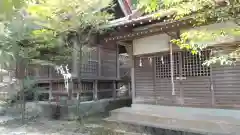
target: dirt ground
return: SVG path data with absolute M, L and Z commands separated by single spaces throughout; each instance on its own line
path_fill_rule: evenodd
M 7 124 L 4 124 L 0 125 L 0 135 L 136 135 L 135 133 L 131 133 L 121 130 L 111 129 L 107 127 L 106 126 L 102 120 L 102 116 L 97 116 L 99 117 L 90 117 L 83 120 L 81 121 L 83 122 L 73 121 L 54 120 L 50 120 L 37 118 L 30 120 L 26 121 L 26 124 L 22 125 L 20 120 L 16 121 L 13 121 Z

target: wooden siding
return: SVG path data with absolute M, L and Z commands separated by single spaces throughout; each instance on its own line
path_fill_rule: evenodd
M 238 64 L 234 66 L 214 66 L 212 69 L 212 70 L 214 85 L 213 84 L 214 89 L 215 103 L 217 106 L 221 106 L 226 107 L 233 106 L 239 108 L 240 106 L 240 63 L 236 63 Z
M 149 103 L 153 102 L 154 94 L 155 96 L 153 81 L 153 67 L 151 63 L 149 62 L 148 58 L 141 58 L 140 60 L 140 57 L 135 57 L 135 76 L 136 80 L 135 81 L 136 85 L 135 90 L 136 88 L 136 94 L 135 92 L 137 102 L 145 102 Z
M 107 48 L 103 47 L 101 47 L 100 58 L 101 56 L 101 76 L 106 77 L 115 77 L 116 79 L 117 75 L 117 54 L 118 56 L 116 49 Z
M 240 108 L 240 62 L 235 66 L 222 66 L 216 65 L 212 67 L 203 66 L 202 64 L 207 57 L 209 57 L 208 52 L 204 52 L 206 57 L 200 56 L 203 58 L 197 59 L 200 57 L 190 55 L 184 52 L 174 52 L 174 82 L 176 94 L 172 96 L 172 89 L 170 73 L 170 61 L 166 56 L 170 54 L 158 54 L 146 57 L 135 57 L 135 73 L 136 83 L 135 81 L 136 89 L 136 103 L 154 104 L 169 105 L 186 106 L 199 107 L 213 107 L 220 108 L 224 107 Z
M 118 55 L 116 47 L 112 47 L 115 45 L 109 46 L 104 46 L 98 45 L 99 48 L 95 47 L 91 47 L 88 51 L 84 52 L 81 63 L 79 63 L 80 69 L 82 70 L 78 70 L 83 80 L 84 78 L 89 79 L 96 79 L 99 77 L 103 79 L 106 78 L 117 78 L 117 67 L 118 69 L 117 62 L 117 55 Z M 58 79 L 62 78 L 62 75 L 59 75 L 54 68 L 55 67 L 45 66 L 34 66 L 32 65 L 28 67 L 28 75 L 33 76 L 37 79 L 42 80 L 46 79 L 44 80 Z M 71 73 L 71 71 L 73 66 L 71 62 L 67 65 L 70 70 Z M 51 73 L 52 75 L 49 74 Z

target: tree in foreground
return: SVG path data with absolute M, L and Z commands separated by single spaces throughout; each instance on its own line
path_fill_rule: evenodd
M 138 4 L 138 8 L 143 8 L 146 12 L 151 13 L 157 11 L 161 11 L 156 13 L 156 16 L 160 15 L 162 10 L 162 12 L 171 10 L 176 13 L 169 19 L 174 20 L 178 20 L 183 19 L 186 17 L 191 17 L 193 20 L 195 28 L 196 27 L 204 25 L 212 24 L 217 23 L 224 23 L 230 21 L 234 23 L 234 27 L 226 28 L 219 28 L 218 30 L 198 29 L 191 31 L 187 31 L 180 34 L 180 39 L 175 39 L 171 41 L 180 47 L 186 49 L 190 51 L 194 54 L 199 53 L 204 49 L 210 46 L 208 41 L 221 40 L 225 39 L 229 40 L 235 37 L 239 38 L 240 34 L 240 0 L 141 0 Z M 204 63 L 208 65 L 216 63 L 227 64 L 234 64 L 235 62 L 240 60 L 240 50 L 239 43 L 236 43 L 235 47 L 230 49 L 216 50 L 211 58 Z
M 77 54 L 78 57 L 82 57 L 87 49 L 81 49 L 90 44 L 91 44 L 90 39 L 96 33 L 101 32 L 100 25 L 102 25 L 112 18 L 111 14 L 107 13 L 106 8 L 111 8 L 111 0 L 39 0 L 1 0 L 0 3 L 0 64 L 6 67 L 11 67 L 15 68 L 17 61 L 17 66 L 20 66 L 22 70 L 18 73 L 22 73 L 20 78 L 23 83 L 23 79 L 25 70 L 29 64 L 54 66 L 64 64 L 69 64 L 69 60 L 72 60 L 72 54 L 74 49 L 78 53 L 82 52 L 83 54 Z M 25 102 L 23 104 L 22 118 L 24 122 Z M 24 101 L 24 89 L 22 87 L 21 93 L 23 103 Z M 71 93 L 67 94 L 71 96 Z
M 0 19 L 0 51 L 1 57 L 4 57 L 1 62 L 8 65 L 10 64 L 11 59 L 22 58 L 35 63 L 46 64 L 65 64 L 60 62 L 68 61 L 72 56 L 73 47 L 72 45 L 73 41 L 77 42 L 78 46 L 88 44 L 93 33 L 101 32 L 99 26 L 107 22 L 112 17 L 113 16 L 102 9 L 111 8 L 111 0 L 60 0 L 28 0 L 24 1 L 20 0 L 15 0 L 13 1 L 1 1 Z

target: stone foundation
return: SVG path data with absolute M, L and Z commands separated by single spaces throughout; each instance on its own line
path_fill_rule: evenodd
M 105 99 L 101 100 L 95 101 L 82 102 L 79 104 L 77 104 L 77 101 L 69 101 L 57 103 L 53 102 L 45 102 L 27 103 L 26 106 L 28 114 L 29 115 L 38 115 L 38 116 L 47 118 L 52 119 L 65 119 L 70 120 L 75 119 L 78 117 L 82 117 L 92 115 L 99 113 L 107 113 L 111 110 L 131 105 L 131 99 L 118 99 L 114 100 L 110 99 Z M 79 105 L 78 109 L 77 105 Z

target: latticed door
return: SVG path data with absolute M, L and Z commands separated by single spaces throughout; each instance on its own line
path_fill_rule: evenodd
M 170 58 L 171 58 L 170 54 L 166 53 L 164 54 L 160 54 L 155 57 L 155 86 L 156 100 L 158 104 L 174 105 L 176 104 L 196 106 L 200 105 L 206 106 L 211 105 L 212 101 L 211 85 L 210 68 L 202 65 L 205 60 L 209 57 L 209 51 L 203 51 L 201 55 L 193 55 L 189 52 L 182 51 L 180 52 L 173 52 L 173 69 L 174 89 L 177 94 L 173 95 L 172 94 L 173 87 L 171 79 L 171 62 Z
M 171 62 L 170 58 L 171 58 L 169 53 L 162 53 L 155 57 L 155 71 L 156 75 L 155 80 L 155 89 L 156 103 L 159 104 L 170 105 L 174 105 L 179 104 L 179 100 L 178 99 L 180 96 L 180 88 L 179 84 L 180 84 L 179 80 L 176 79 L 176 77 L 178 77 L 180 73 L 180 62 L 181 62 L 179 58 L 180 58 L 180 52 L 175 52 L 174 54 L 173 52 L 174 65 L 173 70 L 174 68 L 173 74 L 174 78 L 174 83 L 176 95 L 173 96 L 172 94 L 172 90 L 171 71 Z
M 200 106 L 211 106 L 212 102 L 211 82 L 211 78 L 210 67 L 202 65 L 204 61 L 209 58 L 209 51 L 202 51 L 200 55 L 192 55 L 192 52 L 188 52 L 184 51 L 186 52 L 182 52 L 182 63 L 181 65 L 182 71 L 179 78 L 181 83 L 181 88 L 183 92 L 184 102 L 185 105 Z

